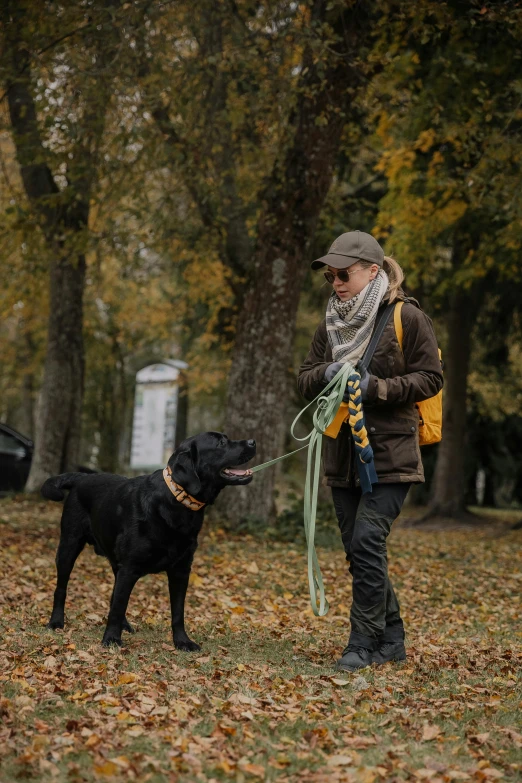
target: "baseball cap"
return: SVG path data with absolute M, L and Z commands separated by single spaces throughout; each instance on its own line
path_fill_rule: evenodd
M 334 241 L 326 255 L 318 259 L 314 260 L 311 264 L 311 268 L 315 270 L 327 265 L 331 266 L 337 269 L 347 268 L 358 261 L 363 260 L 377 264 L 382 268 L 384 259 L 384 252 L 382 248 L 375 238 L 369 234 L 358 230 L 342 234 Z

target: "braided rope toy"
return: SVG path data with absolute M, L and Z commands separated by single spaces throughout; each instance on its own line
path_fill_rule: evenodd
M 351 429 L 356 451 L 360 461 L 363 465 L 368 466 L 367 477 L 365 474 L 363 482 L 363 473 L 359 468 L 359 477 L 363 488 L 363 492 L 372 492 L 372 484 L 377 481 L 373 459 L 373 450 L 370 444 L 365 424 L 365 420 L 360 385 L 361 376 L 357 371 L 353 371 L 348 378 L 347 386 L 349 391 L 349 399 L 348 408 L 349 414 L 348 419 Z M 368 477 L 369 483 L 366 480 Z

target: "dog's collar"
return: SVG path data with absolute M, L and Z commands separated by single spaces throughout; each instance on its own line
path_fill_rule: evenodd
M 165 482 L 173 495 L 180 503 L 191 510 L 196 511 L 201 509 L 205 504 L 205 502 L 199 501 L 189 494 L 178 484 L 172 479 L 172 472 L 170 466 L 167 466 L 163 471 L 163 475 Z

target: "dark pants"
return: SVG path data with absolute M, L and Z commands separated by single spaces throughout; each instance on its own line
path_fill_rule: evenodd
M 396 641 L 403 638 L 404 633 L 399 604 L 388 576 L 386 539 L 390 532 L 392 524 L 399 514 L 411 483 L 379 483 L 374 485 L 372 493 L 362 494 L 360 488 L 332 488 L 332 496 L 346 554 L 353 580 L 353 599 L 350 617 L 351 627 L 350 643 L 358 644 L 375 650 L 381 641 Z

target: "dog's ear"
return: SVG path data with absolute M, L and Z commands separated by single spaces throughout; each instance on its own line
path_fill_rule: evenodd
M 196 443 L 192 442 L 189 448 L 182 451 L 177 454 L 174 462 L 171 466 L 173 479 L 185 489 L 190 495 L 195 495 L 201 491 L 201 482 L 197 471 L 198 467 L 198 455 Z

